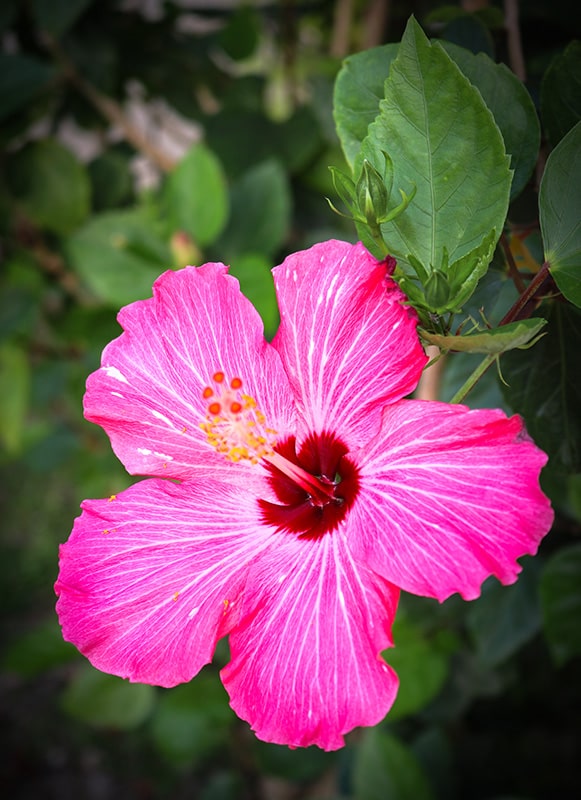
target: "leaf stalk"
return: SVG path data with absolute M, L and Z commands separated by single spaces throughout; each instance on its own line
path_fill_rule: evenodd
M 554 282 L 549 270 L 549 263 L 545 261 L 538 272 L 533 278 L 526 289 L 518 298 L 499 324 L 499 328 L 507 324 L 530 317 L 543 296 Z M 450 403 L 454 404 L 461 403 L 493 363 L 499 358 L 499 354 L 491 354 L 486 356 L 458 390 L 451 399 Z

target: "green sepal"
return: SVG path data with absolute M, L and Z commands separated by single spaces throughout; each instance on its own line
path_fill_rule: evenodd
M 355 184 L 353 180 L 336 167 L 329 166 L 332 177 L 334 188 L 342 202 L 353 212 L 353 204 L 355 196 Z M 328 202 L 335 211 L 343 216 L 347 216 L 336 210 L 330 199 Z
M 422 310 L 428 311 L 428 308 L 423 290 L 414 280 L 407 275 L 402 273 L 396 275 L 400 288 L 407 297 L 411 305 L 415 307 L 418 312 Z
M 407 194 L 400 188 L 399 191 L 402 198 L 402 202 L 385 215 L 385 216 L 381 221 L 382 224 L 392 221 L 408 208 L 416 193 L 417 188 L 414 184 L 409 195 Z
M 480 280 L 485 274 L 492 259 L 496 245 L 497 236 L 494 228 L 477 247 L 453 263 L 448 269 L 448 277 L 451 288 L 451 304 L 446 310 L 457 311 L 467 302 L 474 292 Z
M 355 162 L 354 168 L 355 172 L 362 170 L 364 162 L 368 161 L 371 166 L 375 169 L 380 176 L 386 191 L 388 201 L 390 198 L 393 186 L 394 174 L 394 166 L 391 157 L 387 151 L 377 146 L 374 142 L 369 141 L 362 148 Z
M 414 254 L 409 254 L 406 259 L 416 274 L 423 289 L 418 288 L 413 282 L 414 278 L 408 275 L 404 277 L 400 274 L 398 278 L 401 287 L 416 308 L 422 308 L 433 314 L 441 315 L 449 313 L 458 313 L 473 294 L 480 280 L 486 272 L 496 245 L 496 231 L 492 230 L 478 246 L 452 264 L 448 266 L 448 252 L 444 246 L 440 269 L 426 268 Z
M 429 308 L 435 311 L 446 308 L 450 297 L 450 286 L 446 275 L 441 269 L 433 269 L 430 274 L 424 286 L 425 294 L 425 300 Z
M 429 272 L 423 265 L 419 260 L 419 259 L 412 254 L 409 254 L 407 257 L 410 264 L 416 273 L 419 279 L 422 284 L 426 284 L 428 280 L 429 276 Z

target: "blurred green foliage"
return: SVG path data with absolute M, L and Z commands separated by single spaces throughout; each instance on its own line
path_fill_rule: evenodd
M 460 5 L 360 2 L 349 6 L 337 0 L 195 3 L 101 0 L 4 0 L 0 9 L 0 139 L 4 150 L 0 165 L 0 495 L 2 499 L 0 713 L 4 761 L 0 783 L 12 798 L 194 798 L 224 800 L 280 797 L 369 800 L 545 800 L 573 796 L 581 781 L 577 762 L 581 596 L 579 443 L 581 438 L 579 368 L 579 207 L 569 202 L 580 177 L 578 139 L 570 138 L 581 113 L 578 76 L 580 17 L 578 4 L 564 1 L 521 3 L 520 25 L 528 77 L 525 89 L 504 64 L 510 60 L 501 2 L 470 15 Z M 506 230 L 515 262 L 524 275 L 542 259 L 528 233 L 538 225 L 536 186 L 540 136 L 552 167 L 542 183 L 541 220 L 546 246 L 555 250 L 554 280 L 570 303 L 550 302 L 542 307 L 550 332 L 532 350 L 503 355 L 504 387 L 491 369 L 469 401 L 474 405 L 502 405 L 524 414 L 530 433 L 552 457 L 544 482 L 557 510 L 557 525 L 536 560 L 526 559 L 520 582 L 506 589 L 491 580 L 471 605 L 454 598 L 442 604 L 405 596 L 393 631 L 398 648 L 386 655 L 400 676 L 401 689 L 392 714 L 374 730 L 355 732 L 342 752 L 295 751 L 257 741 L 232 713 L 216 673 L 228 656 L 222 643 L 214 661 L 193 683 L 169 691 L 137 686 L 96 672 L 61 637 L 53 612 L 58 543 L 66 539 L 81 499 L 111 495 L 130 483 L 101 430 L 82 420 L 82 399 L 85 377 L 98 366 L 102 347 L 121 332 L 114 318 L 119 306 L 150 295 L 153 280 L 164 270 L 211 260 L 226 261 L 261 314 L 269 337 L 279 322 L 269 270 L 288 253 L 332 236 L 354 240 L 357 235 L 350 222 L 331 212 L 324 196 L 338 203 L 328 166 L 349 172 L 373 122 L 389 147 L 391 112 L 384 100 L 413 107 L 409 97 L 384 95 L 384 81 L 411 11 L 458 65 L 458 89 L 492 114 L 515 170 Z M 482 307 L 495 325 L 516 300 L 510 270 L 498 255 L 465 308 L 475 319 Z M 454 354 L 442 378 L 442 397 L 448 400 L 476 364 L 474 355 Z M 391 11 L 381 28 L 365 24 L 372 5 Z M 506 210 L 501 198 L 484 226 L 487 231 Z M 341 70 L 341 56 L 364 49 Z M 476 200 L 486 196 L 486 181 L 481 181 Z

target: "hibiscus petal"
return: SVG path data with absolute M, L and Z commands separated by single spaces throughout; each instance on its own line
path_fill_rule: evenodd
M 250 562 L 268 545 L 271 532 L 259 523 L 255 494 L 260 489 L 248 476 L 244 492 L 225 484 L 190 485 L 154 479 L 142 481 L 111 499 L 86 501 L 68 542 L 61 547 L 60 572 L 55 588 L 59 597 L 57 608 L 65 639 L 72 642 L 99 669 L 135 681 L 169 687 L 189 680 L 211 659 L 217 640 L 229 632 L 236 619 L 237 605 Z
M 282 356 L 306 430 L 317 432 L 328 430 L 339 431 L 346 444 L 363 444 L 380 424 L 382 406 L 400 399 L 415 388 L 426 360 L 416 332 L 417 319 L 413 311 L 401 303 L 406 299 L 389 275 L 386 262 L 378 263 L 361 244 L 353 245 L 338 241 L 329 241 L 290 256 L 274 272 L 281 317 L 281 324 L 273 343 Z
M 327 750 L 336 749 L 344 745 L 343 735 L 357 726 L 377 724 L 394 702 L 398 684 L 397 676 L 378 654 L 391 644 L 390 629 L 398 599 L 398 590 L 352 559 L 342 533 L 336 532 L 316 540 L 301 539 L 279 534 L 278 544 L 251 568 L 240 614 L 249 613 L 230 636 L 232 660 L 222 671 L 222 678 L 236 713 L 249 722 L 260 739 L 293 747 L 315 745 Z
M 351 545 L 356 555 L 380 574 L 406 591 L 443 599 L 458 591 L 466 600 L 478 597 L 482 582 L 492 574 L 505 584 L 513 583 L 521 569 L 515 559 L 536 552 L 540 541 L 550 528 L 554 516 L 549 502 L 539 488 L 538 476 L 547 459 L 527 436 L 520 417 L 507 418 L 500 410 L 470 410 L 465 407 L 440 403 L 405 400 L 385 409 L 382 431 L 368 450 L 359 452 L 360 494 L 352 510 L 355 533 Z
M 199 427 L 207 410 L 202 393 L 216 371 L 222 370 L 228 378 L 241 377 L 244 391 L 255 397 L 262 411 L 268 414 L 270 425 L 286 429 L 292 412 L 286 376 L 277 353 L 264 339 L 261 319 L 252 305 L 241 293 L 236 279 L 226 274 L 227 268 L 221 264 L 207 264 L 202 267 L 166 272 L 155 282 L 152 299 L 136 302 L 120 310 L 119 321 L 125 332 L 104 349 L 101 368 L 88 378 L 85 400 L 85 417 L 106 429 L 117 455 L 131 473 L 186 479 L 219 458 Z

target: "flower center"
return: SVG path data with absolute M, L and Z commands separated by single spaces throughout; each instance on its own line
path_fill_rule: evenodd
M 261 462 L 268 470 L 270 484 L 281 504 L 258 500 L 264 521 L 274 525 L 282 531 L 293 532 L 301 536 L 317 537 L 336 528 L 351 506 L 359 490 L 358 470 L 347 456 L 348 448 L 332 433 L 310 434 L 297 453 L 295 436 L 279 442 L 277 430 L 267 426 L 265 417 L 258 407 L 255 399 L 243 391 L 243 381 L 237 376 L 228 382 L 224 373 L 219 371 L 212 376 L 212 384 L 204 388 L 203 397 L 207 403 L 205 421 L 200 423 L 209 443 L 229 460 L 236 462 L 247 460 L 254 464 Z
M 297 451 L 295 436 L 277 444 L 276 455 L 282 459 L 285 469 L 281 469 L 277 459 L 266 459 L 270 484 L 280 503 L 273 503 L 263 500 L 258 501 L 264 521 L 274 525 L 281 531 L 293 533 L 306 538 L 317 538 L 336 529 L 352 507 L 359 490 L 359 471 L 348 455 L 348 447 L 332 433 L 310 434 Z M 300 476 L 309 475 L 310 482 L 296 479 L 289 468 L 289 464 L 295 467 Z

